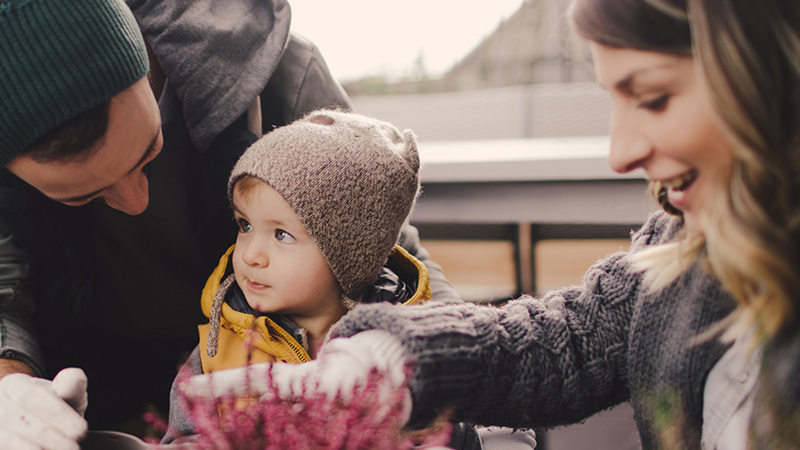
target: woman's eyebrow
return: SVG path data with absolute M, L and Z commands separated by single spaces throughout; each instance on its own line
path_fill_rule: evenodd
M 632 86 L 635 80 L 639 75 L 655 70 L 670 68 L 674 67 L 674 65 L 670 63 L 667 63 L 656 66 L 643 68 L 634 70 L 625 77 L 619 81 L 614 84 L 614 88 L 619 91 L 630 94 L 633 92 Z

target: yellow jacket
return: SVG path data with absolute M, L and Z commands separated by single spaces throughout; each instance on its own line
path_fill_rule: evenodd
M 244 366 L 249 363 L 276 362 L 300 363 L 310 361 L 311 357 L 300 343 L 289 333 L 267 316 L 256 317 L 250 314 L 239 312 L 230 307 L 226 302 L 222 302 L 220 314 L 220 327 L 216 354 L 212 357 L 208 355 L 208 338 L 210 330 L 210 324 L 199 325 L 200 353 L 204 373 Z M 400 246 L 395 246 L 389 257 L 398 269 L 397 274 L 402 280 L 410 284 L 416 282 L 417 287 L 412 297 L 403 303 L 404 305 L 419 304 L 432 298 L 427 267 Z M 219 264 L 209 277 L 202 293 L 201 302 L 202 309 L 206 317 L 210 317 L 214 298 L 226 273 L 234 246 L 231 246 L 221 258 Z

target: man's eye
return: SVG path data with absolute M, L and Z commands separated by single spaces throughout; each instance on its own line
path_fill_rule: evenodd
M 248 233 L 252 231 L 252 227 L 250 223 L 246 220 L 244 219 L 240 219 L 236 222 L 238 223 L 239 231 L 242 233 Z
M 287 243 L 293 243 L 294 239 L 292 235 L 285 231 L 281 229 L 277 229 L 279 230 L 276 230 L 275 235 L 276 239 L 280 242 Z

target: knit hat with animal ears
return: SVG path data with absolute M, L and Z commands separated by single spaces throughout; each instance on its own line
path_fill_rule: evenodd
M 229 196 L 236 181 L 244 175 L 251 175 L 270 185 L 287 201 L 317 244 L 347 297 L 354 300 L 361 299 L 366 287 L 375 281 L 399 237 L 400 229 L 412 209 L 419 191 L 419 160 L 415 135 L 409 129 L 402 133 L 389 123 L 354 113 L 330 110 L 321 110 L 310 113 L 304 118 L 270 132 L 250 147 L 235 165 L 229 180 Z

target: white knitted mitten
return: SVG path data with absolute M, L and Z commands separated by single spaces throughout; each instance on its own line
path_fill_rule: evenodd
M 364 385 L 373 367 L 384 374 L 378 395 L 387 396 L 401 388 L 406 381 L 406 355 L 398 339 L 385 331 L 371 330 L 357 334 L 350 338 L 333 339 L 324 345 L 316 360 L 302 364 L 268 363 L 258 364 L 247 367 L 214 372 L 210 374 L 193 376 L 181 384 L 181 389 L 188 397 L 219 397 L 227 395 L 239 396 L 256 394 L 268 396 L 272 392 L 268 383 L 270 377 L 281 396 L 298 395 L 302 392 L 323 392 L 329 395 L 341 393 L 346 400 L 356 385 Z M 409 419 L 411 408 L 411 395 L 406 387 L 403 408 L 404 423 Z M 267 373 L 271 370 L 271 378 Z
M 88 403 L 86 392 L 87 379 L 83 371 L 75 367 L 63 370 L 51 381 L 19 373 L 13 373 L 0 379 L 0 448 L 19 449 L 79 449 L 78 440 L 86 433 L 88 426 L 82 416 Z

